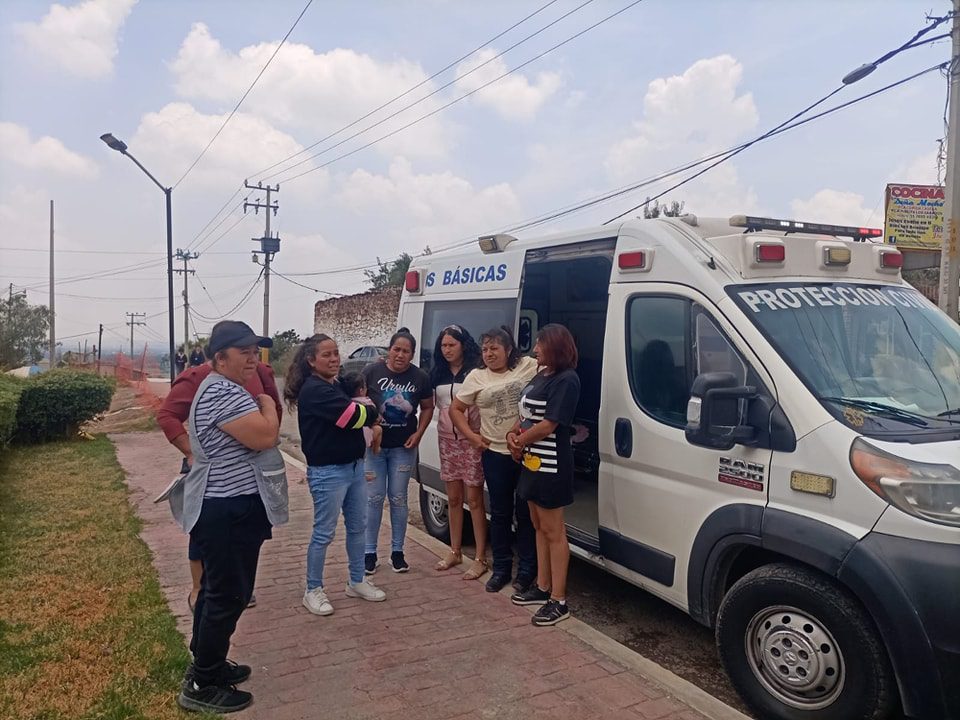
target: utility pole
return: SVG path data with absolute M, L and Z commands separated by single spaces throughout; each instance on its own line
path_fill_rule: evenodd
M 143 326 L 147 324 L 143 321 L 137 319 L 141 317 L 146 318 L 146 313 L 130 313 L 126 313 L 129 319 L 125 322 L 130 326 L 130 356 L 132 360 L 134 349 L 133 351 L 134 343 L 134 327 L 138 325 Z
M 939 306 L 954 322 L 958 322 L 958 296 L 960 292 L 960 242 L 958 238 L 958 224 L 960 220 L 960 129 L 960 0 L 953 0 L 952 56 L 949 68 L 950 89 L 945 186 L 944 226 L 941 256 Z
M 259 264 L 257 254 L 264 254 L 264 291 L 263 314 L 263 336 L 269 337 L 269 305 L 270 283 L 270 267 L 273 256 L 279 252 L 280 238 L 271 236 L 270 221 L 271 209 L 275 217 L 278 210 L 278 202 L 271 203 L 271 194 L 279 191 L 279 184 L 271 188 L 268 184 L 265 188 L 261 182 L 254 186 L 245 181 L 245 188 L 266 193 L 265 204 L 258 201 L 251 203 L 244 201 L 244 212 L 248 207 L 253 207 L 257 214 L 261 208 L 265 208 L 265 231 L 263 237 L 251 239 L 255 242 L 260 242 L 260 250 L 253 251 L 253 261 Z M 265 348 L 261 350 L 261 360 L 265 363 L 269 362 L 269 350 Z
M 189 310 L 188 287 L 188 278 L 189 274 L 195 274 L 195 270 L 189 269 L 187 263 L 191 260 L 197 259 L 200 255 L 196 252 L 192 253 L 178 248 L 176 252 L 176 259 L 183 261 L 183 269 L 174 269 L 174 272 L 183 274 L 184 284 L 183 294 L 184 306 L 184 353 L 186 351 L 190 336 L 189 331 Z M 171 356 L 171 364 L 174 360 Z
M 97 374 L 100 375 L 101 363 L 102 345 L 103 329 L 103 325 L 101 322 L 99 325 L 99 331 L 98 342 L 96 351 L 97 355 Z
M 50 238 L 49 261 L 49 344 L 48 348 L 49 352 L 50 362 L 49 368 L 53 369 L 53 362 L 55 354 L 56 345 L 55 336 L 55 273 L 54 250 L 54 201 L 50 199 Z

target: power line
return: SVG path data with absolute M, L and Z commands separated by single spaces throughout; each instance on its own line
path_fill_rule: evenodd
M 254 292 L 260 284 L 264 271 L 262 267 L 261 270 L 254 282 L 238 303 L 232 308 L 218 317 L 209 317 L 202 314 L 191 308 L 191 313 L 195 314 L 200 319 L 214 322 L 225 318 L 239 311 L 253 295 Z
M 346 158 L 387 139 L 441 112 L 540 59 L 548 54 L 569 43 L 644 1 L 645 0 L 635 0 L 626 6 L 562 41 L 506 72 L 474 89 L 398 128 L 378 138 L 340 155 L 324 163 L 287 178 L 280 182 L 289 183 L 306 175 L 329 166 L 338 161 Z M 270 175 L 267 179 L 287 171 L 303 163 L 298 163 L 280 172 Z
M 594 1 L 586 1 L 541 28 L 523 38 L 475 67 L 433 90 L 428 94 L 327 148 L 303 160 L 262 178 L 265 181 L 306 163 L 377 127 L 434 96 L 474 73 L 567 18 Z M 553 3 L 550 2 L 483 45 L 457 60 L 394 99 L 296 153 L 260 172 L 265 172 L 321 144 L 334 137 L 344 130 L 355 125 L 408 94 L 470 56 L 482 49 L 526 20 L 532 17 Z
M 220 313 L 221 311 L 219 307 L 213 297 L 208 290 L 206 286 L 203 282 L 199 276 L 195 271 L 194 275 L 197 280 L 200 284 L 205 293 L 210 300 L 217 312 Z
M 248 88 L 244 93 L 228 116 L 198 156 L 173 186 L 174 189 L 185 179 L 211 146 L 238 110 L 240 106 L 252 90 L 281 49 L 308 9 L 314 0 L 307 0 L 306 4 L 301 12 L 259 73 Z
M 198 249 L 202 252 L 205 252 L 217 244 L 220 240 L 231 232 L 248 218 L 248 215 L 241 215 L 237 220 L 211 242 L 208 242 L 205 246 L 201 243 Z M 230 215 L 224 216 L 224 221 L 231 216 Z
M 280 277 L 290 283 L 317 293 L 321 293 L 332 296 L 340 296 L 343 294 L 335 293 L 311 287 L 294 280 L 279 272 L 272 268 L 272 273 Z

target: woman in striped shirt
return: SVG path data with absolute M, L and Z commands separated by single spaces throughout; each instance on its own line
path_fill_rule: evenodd
M 354 401 L 339 385 L 340 356 L 337 342 L 325 335 L 318 333 L 301 344 L 287 373 L 283 395 L 290 406 L 297 407 L 302 449 L 307 461 L 307 479 L 314 505 L 314 525 L 307 553 L 306 591 L 302 603 L 313 614 L 323 616 L 332 614 L 334 609 L 325 591 L 323 577 L 326 551 L 333 538 L 337 522 L 342 510 L 345 525 L 349 575 L 345 590 L 347 596 L 376 602 L 385 600 L 385 593 L 364 577 L 364 560 L 367 494 L 363 460 L 366 450 L 363 428 L 372 426 L 380 420 L 376 407 Z
M 569 551 L 562 508 L 573 503 L 574 464 L 570 431 L 579 401 L 580 383 L 576 370 L 578 355 L 573 337 L 564 326 L 549 323 L 540 331 L 534 351 L 542 369 L 521 392 L 519 425 L 506 437 L 510 451 L 523 467 L 518 485 L 518 497 L 528 502 L 532 521 L 535 528 L 538 565 L 537 583 L 511 597 L 517 605 L 542 605 L 532 619 L 533 625 L 544 626 L 553 625 L 569 617 L 565 599 Z
M 227 661 L 230 638 L 252 594 L 261 544 L 271 536 L 271 523 L 261 495 L 256 464 L 259 453 L 274 447 L 278 438 L 279 419 L 273 399 L 264 393 L 255 399 L 243 386 L 257 370 L 259 347 L 271 347 L 271 339 L 256 335 L 245 322 L 223 321 L 214 326 L 209 341 L 212 369 L 197 391 L 190 417 L 190 439 L 194 463 L 184 482 L 182 518 L 203 563 L 203 577 L 195 608 L 190 649 L 193 655 L 177 702 L 187 710 L 223 713 L 242 709 L 252 703 L 252 695 L 234 687 L 248 678 L 252 669 Z

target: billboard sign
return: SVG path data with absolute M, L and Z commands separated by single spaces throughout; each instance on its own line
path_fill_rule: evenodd
M 940 250 L 943 236 L 945 195 L 943 186 L 929 185 L 895 184 L 887 184 L 885 196 L 885 216 L 884 237 L 886 243 L 895 244 L 898 248 L 906 250 Z

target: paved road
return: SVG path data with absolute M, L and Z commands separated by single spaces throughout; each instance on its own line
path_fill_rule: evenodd
M 683 612 L 647 593 L 591 565 L 575 559 L 570 568 L 568 602 L 578 618 L 601 632 L 659 664 L 737 709 L 746 711 L 720 665 L 714 645 L 712 631 L 698 624 Z M 295 412 L 285 412 L 280 429 L 284 450 L 303 461 Z M 411 482 L 409 495 L 410 523 L 425 530 L 420 514 L 417 483 Z M 468 554 L 474 548 L 464 548 Z

